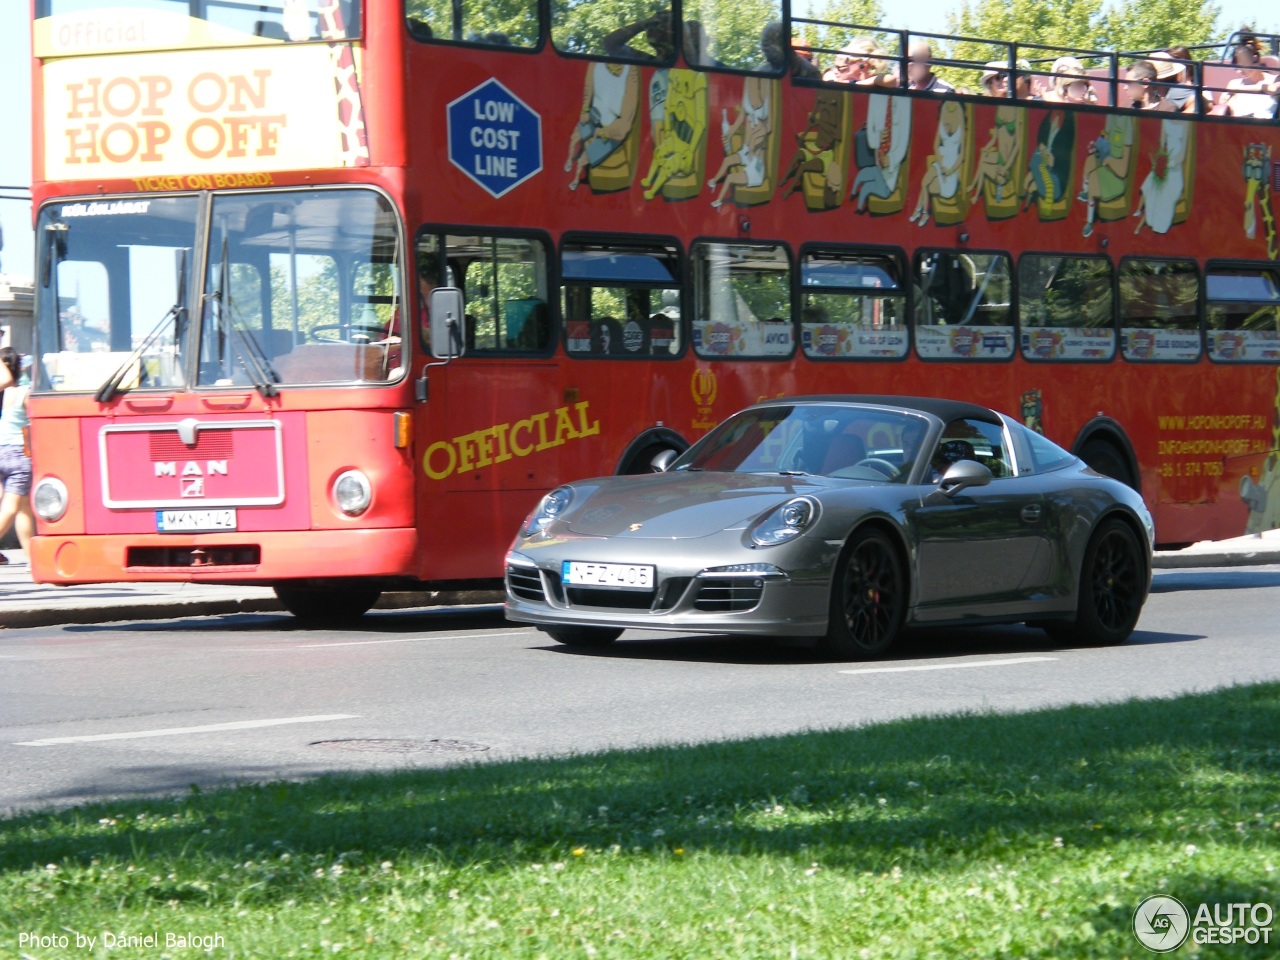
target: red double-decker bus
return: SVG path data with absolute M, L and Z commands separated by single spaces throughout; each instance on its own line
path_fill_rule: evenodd
M 34 0 L 37 357 L 31 405 L 38 526 L 32 571 L 44 583 L 169 580 L 270 584 L 296 614 L 320 616 L 364 611 L 382 591 L 499 580 L 505 546 L 539 495 L 567 478 L 652 469 L 740 406 L 763 397 L 811 393 L 929 394 L 967 399 L 1015 412 L 1096 467 L 1141 489 L 1166 546 L 1280 526 L 1280 279 L 1276 257 L 1277 126 L 1214 113 L 1204 87 L 1233 74 L 1230 63 L 1199 65 L 1192 111 L 1173 115 L 1130 108 L 1131 88 L 1092 64 L 1123 70 L 1140 56 L 1091 60 L 1092 98 L 1078 105 L 826 82 L 793 58 L 787 4 L 692 2 L 619 24 L 594 15 L 591 0 L 498 5 L 467 0 Z M 1010 71 L 1050 83 L 1049 51 L 996 44 Z M 871 73 L 907 73 L 904 34 L 873 62 Z M 948 66 L 978 89 L 982 64 Z

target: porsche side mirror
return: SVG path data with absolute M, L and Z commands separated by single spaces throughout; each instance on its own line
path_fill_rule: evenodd
M 970 487 L 984 486 L 990 483 L 993 478 L 991 470 L 983 464 L 972 460 L 961 460 L 951 465 L 946 471 L 938 485 L 939 491 L 946 496 L 951 497 Z
M 651 471 L 657 473 L 666 472 L 679 455 L 675 450 L 668 448 L 663 450 L 653 457 L 650 463 L 650 467 Z

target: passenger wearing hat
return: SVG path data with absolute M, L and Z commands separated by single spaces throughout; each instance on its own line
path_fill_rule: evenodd
M 992 61 L 985 64 L 981 79 L 982 90 L 987 96 L 1009 97 L 1009 66 L 1007 61 Z M 1015 63 L 1017 75 L 1014 98 L 1024 100 L 1035 100 L 1042 99 L 1031 94 L 1031 65 L 1025 58 L 1018 58 Z
M 848 44 L 834 57 L 834 66 L 823 72 L 822 79 L 827 82 L 852 83 L 867 86 L 895 87 L 899 84 L 897 74 L 890 71 L 885 51 L 871 37 L 858 37 Z
M 1148 59 L 1155 69 L 1157 80 L 1161 81 L 1162 97 L 1161 106 L 1150 108 L 1174 112 L 1194 112 L 1194 89 L 1186 84 L 1186 68 L 1180 64 L 1166 51 L 1157 51 L 1150 54 Z
M 1069 56 L 1063 56 L 1054 61 L 1051 71 L 1053 75 L 1053 86 L 1044 96 L 1045 101 L 1064 103 L 1095 103 L 1097 96 L 1090 82 L 1084 65 L 1079 59 Z

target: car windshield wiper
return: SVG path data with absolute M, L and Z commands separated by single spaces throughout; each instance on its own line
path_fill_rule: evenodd
M 809 472 L 801 470 L 780 470 L 776 472 L 782 476 L 793 476 L 797 477 L 802 476 L 812 476 Z
M 140 344 L 99 388 L 94 397 L 99 403 L 106 403 L 122 391 L 121 384 L 133 367 L 166 330 L 170 320 L 174 321 L 175 336 L 174 340 L 176 346 L 186 317 L 186 249 L 179 254 L 177 290 L 174 303 Z

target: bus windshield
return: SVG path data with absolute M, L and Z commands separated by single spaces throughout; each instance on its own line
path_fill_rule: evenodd
M 38 228 L 43 240 L 36 391 L 101 392 L 103 401 L 121 390 L 250 387 L 272 394 L 277 385 L 387 383 L 404 375 L 398 220 L 385 196 L 363 188 L 321 191 L 86 200 L 49 204 L 41 210 Z M 198 259 L 205 264 L 203 283 L 193 282 Z
M 64 54 L 89 53 L 104 48 L 120 53 L 122 49 L 163 49 L 254 43 L 350 40 L 359 37 L 359 3 L 342 0 L 322 15 L 313 3 L 284 0 L 249 4 L 234 0 L 36 0 L 37 32 L 37 52 Z

